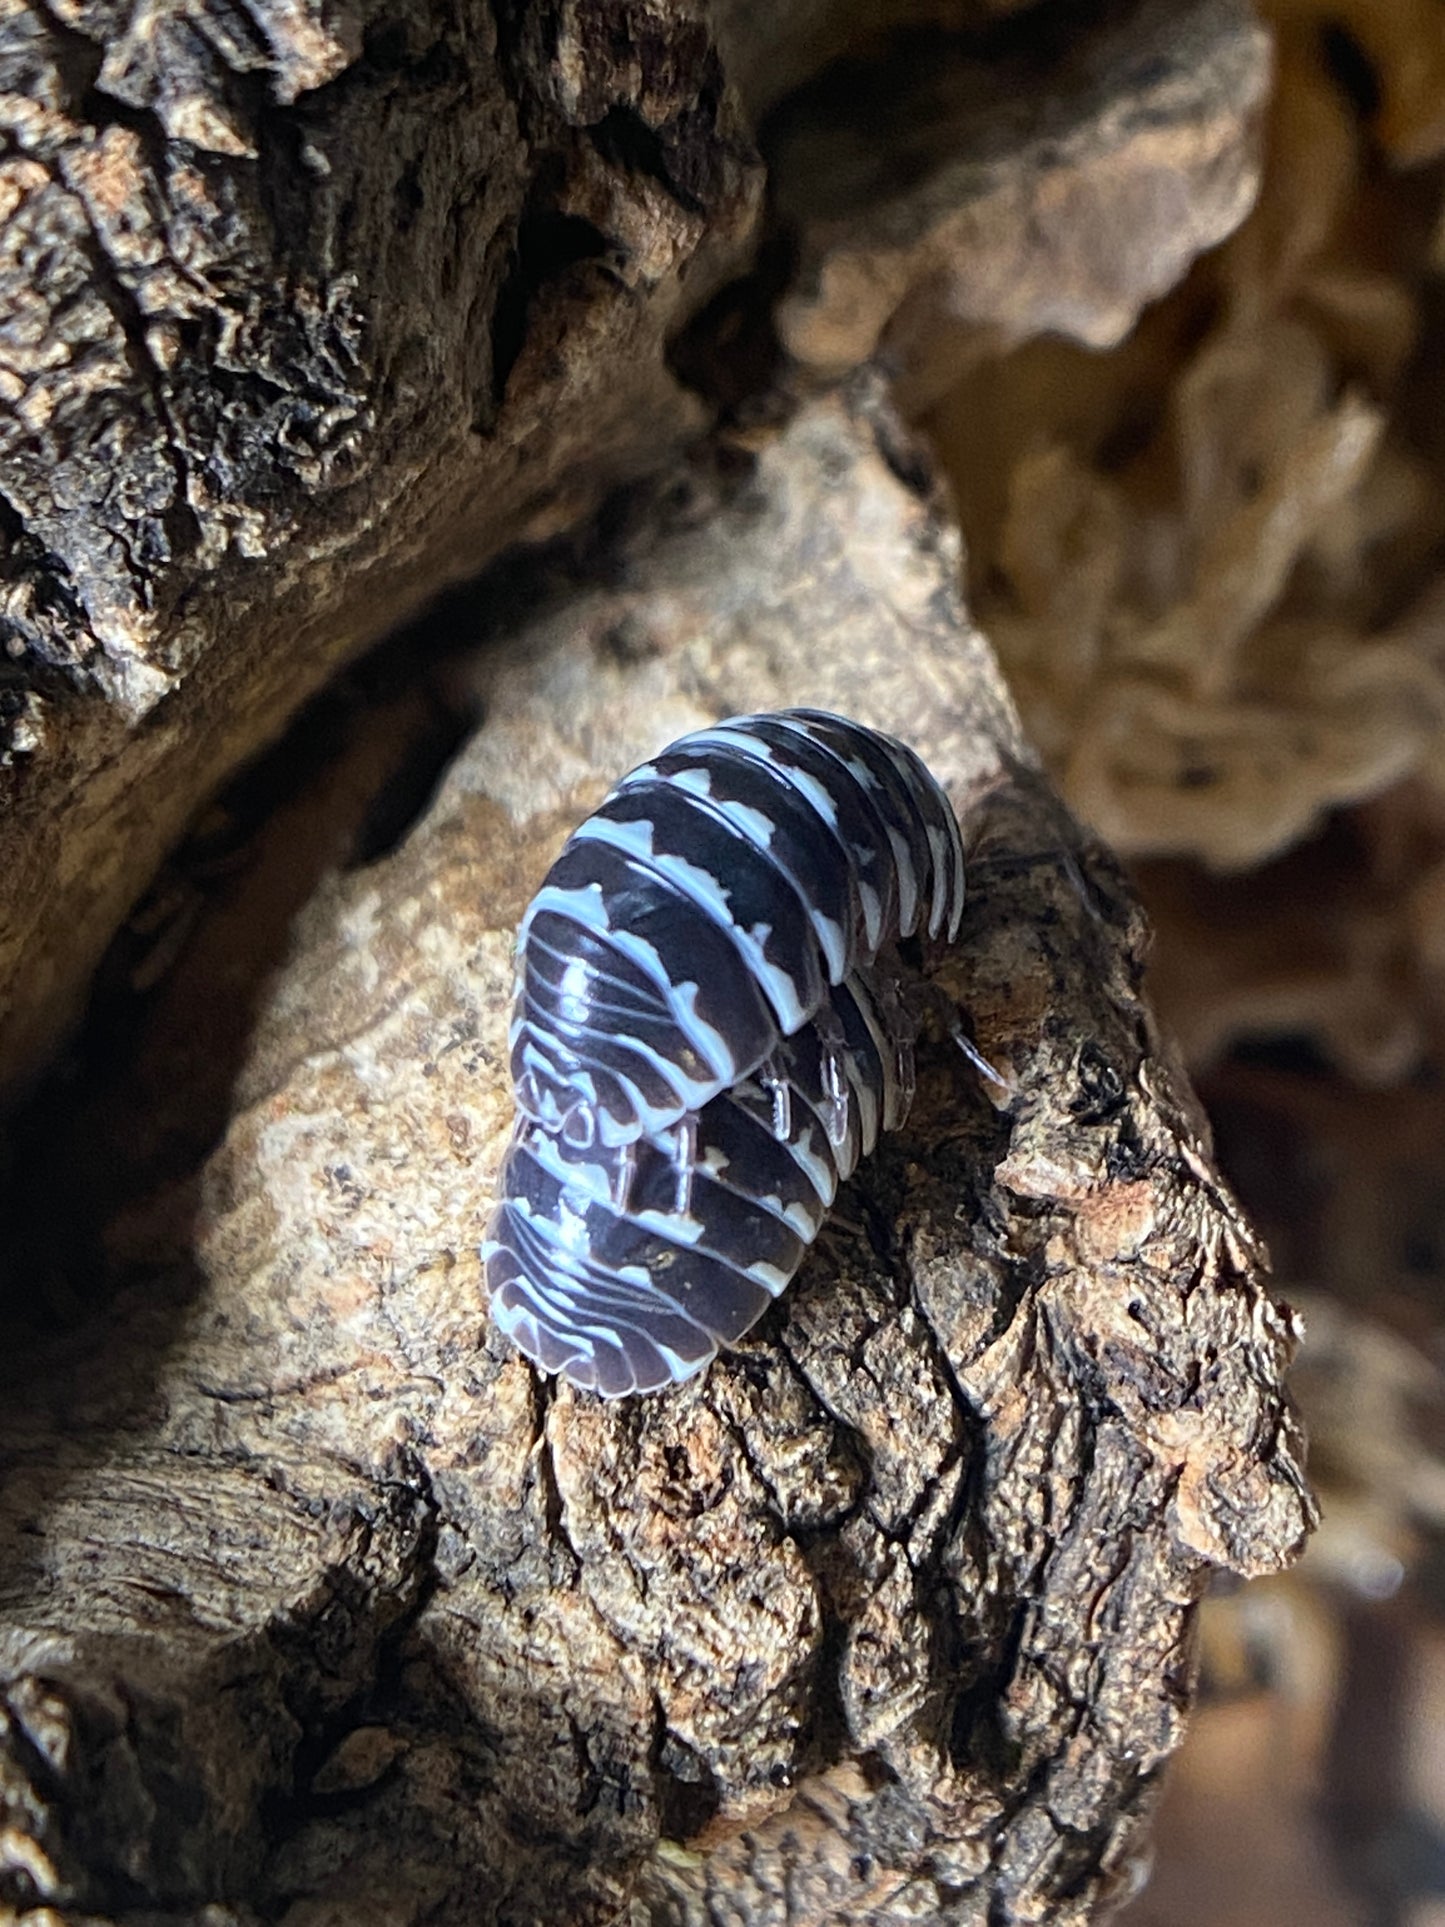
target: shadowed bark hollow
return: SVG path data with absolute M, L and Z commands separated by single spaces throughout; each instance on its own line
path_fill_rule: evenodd
M 1297 1548 L 1311 1515 L 1281 1381 L 1293 1335 L 1140 994 L 1145 932 L 1118 867 L 1078 833 L 1028 765 L 992 657 L 959 606 L 957 543 L 869 384 L 809 406 L 757 457 L 700 457 L 579 546 L 450 606 L 451 650 L 425 673 L 484 715 L 415 823 L 380 857 L 366 840 L 377 750 L 365 726 L 321 777 L 333 852 L 273 976 L 242 988 L 257 1001 L 209 1156 L 177 1158 L 215 1101 L 213 1023 L 187 960 L 237 946 L 292 884 L 295 843 L 261 829 L 95 1077 L 85 1134 L 132 1133 L 130 1174 L 96 1227 L 116 1292 L 68 1334 L 41 1317 L 4 1349 L 27 1363 L 0 1411 L 0 1897 L 39 1920 L 226 1923 L 1087 1921 L 1128 1887 L 1161 1768 L 1180 1736 L 1190 1692 L 1192 1615 L 1212 1573 L 1270 1570 Z M 840 709 L 912 740 L 953 794 L 972 845 L 972 898 L 940 981 L 1006 1088 L 982 1080 L 942 1031 L 922 1048 L 916 1109 L 855 1180 L 794 1285 L 738 1350 L 674 1393 L 611 1405 L 542 1381 L 487 1328 L 477 1248 L 510 1115 L 504 1040 L 515 921 L 563 835 L 622 768 L 719 713 L 800 702 Z

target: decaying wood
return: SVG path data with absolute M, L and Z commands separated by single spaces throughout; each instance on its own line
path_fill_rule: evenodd
M 940 319 L 1110 337 L 1248 203 L 1265 48 L 1240 0 L 1031 7 L 1027 23 L 984 25 L 1009 6 L 807 0 L 694 0 L 464 5 L 174 0 L 127 10 L 12 0 L 0 42 L 0 585 L 0 1092 L 24 1082 L 74 1013 L 102 947 L 190 815 L 346 659 L 451 579 L 476 572 L 505 545 L 571 527 L 616 482 L 658 465 L 757 384 L 748 351 L 767 341 L 790 235 L 798 277 L 780 311 L 786 341 L 808 366 L 837 374 L 883 341 L 902 356 Z M 758 284 L 669 366 L 678 338 L 765 244 Z M 749 118 L 767 117 L 782 218 L 769 229 Z M 956 59 L 919 40 L 945 19 L 959 39 Z M 920 100 L 903 84 L 910 73 L 940 84 Z M 838 126 L 819 145 L 820 102 Z
M 435 673 L 484 715 L 424 813 L 389 855 L 333 869 L 297 920 L 290 957 L 265 988 L 219 1144 L 191 1181 L 176 1171 L 101 1227 L 121 1292 L 70 1337 L 34 1330 L 0 1418 L 0 1897 L 44 1920 L 343 1923 L 1087 1921 L 1128 1885 L 1159 1774 L 1185 1719 L 1193 1610 L 1212 1573 L 1271 1570 L 1296 1549 L 1311 1517 L 1281 1378 L 1294 1341 L 1139 989 L 1146 935 L 1117 866 L 1079 834 L 1031 771 L 991 656 L 959 608 L 957 544 L 868 386 L 808 407 L 758 456 L 703 459 L 530 582 L 498 576 L 450 615 L 478 635 Z M 503 1056 L 513 927 L 560 837 L 624 766 L 718 713 L 808 700 L 906 734 L 950 788 L 973 845 L 971 906 L 942 980 L 1003 1087 L 982 1079 L 941 1031 L 923 1049 L 916 1111 L 858 1177 L 794 1287 L 738 1351 L 674 1394 L 612 1405 L 543 1383 L 486 1328 L 477 1247 L 510 1114 Z M 207 1051 L 193 1007 L 166 1016 L 163 986 L 147 1034 L 174 1071 L 143 1127 L 161 1134 Z M 144 1065 L 119 1071 L 106 1115 L 124 1118 Z M 257 859 L 284 875 L 285 838 Z

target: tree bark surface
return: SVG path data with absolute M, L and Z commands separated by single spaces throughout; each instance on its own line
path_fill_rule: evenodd
M 0 674 L 0 720 L 7 724 L 0 854 L 0 1087 L 32 1071 L 128 906 L 199 803 L 356 649 L 509 543 L 554 534 L 700 430 L 707 413 L 666 368 L 666 339 L 720 279 L 745 267 L 756 239 L 763 177 L 700 8 L 678 0 L 664 24 L 639 7 L 257 4 L 141 7 L 119 26 L 106 4 L 27 5 L 0 29 L 15 75 L 0 102 L 12 149 L 0 168 L 0 554 L 9 663 Z
M 980 27 L 995 8 L 966 9 L 957 47 L 916 0 L 881 9 L 832 0 L 632 2 L 371 5 L 369 0 L 170 0 L 119 11 L 102 0 L 12 0 L 0 37 L 0 673 L 0 1098 L 28 1080 L 74 1016 L 103 947 L 191 815 L 342 663 L 450 581 L 477 572 L 504 547 L 574 526 L 612 486 L 664 464 L 720 412 L 755 413 L 782 333 L 805 367 L 832 378 L 879 345 L 911 367 L 931 329 L 984 323 L 1016 336 L 1047 327 L 1108 339 L 1246 209 L 1257 171 L 1255 124 L 1267 49 L 1242 0 L 1034 8 L 1016 29 Z M 750 121 L 767 120 L 781 212 L 768 221 Z
M 1312 1516 L 1282 1378 L 1294 1341 L 1249 1230 L 1212 1168 L 1204 1125 L 1141 996 L 1146 933 L 1117 865 L 1075 828 L 1030 767 L 992 657 L 959 606 L 957 545 L 906 442 L 868 383 L 809 406 L 759 454 L 701 457 L 530 579 L 499 575 L 450 612 L 457 646 L 438 673 L 484 716 L 418 820 L 386 855 L 335 865 L 303 909 L 285 962 L 263 987 L 215 1150 L 111 1211 L 99 1230 L 118 1293 L 71 1332 L 28 1330 L 0 1421 L 0 1898 L 30 1922 L 348 1923 L 1086 1922 L 1130 1885 L 1160 1770 L 1180 1737 L 1191 1690 L 1191 1621 L 1211 1574 L 1269 1571 L 1295 1552 Z M 940 1028 L 922 1047 L 916 1108 L 853 1182 L 795 1284 L 741 1347 L 673 1393 L 611 1404 L 544 1382 L 487 1327 L 478 1247 L 511 1114 L 504 1053 L 514 927 L 561 838 L 625 767 L 718 714 L 802 702 L 838 709 L 910 739 L 950 789 L 972 846 L 965 927 L 937 977 L 1002 1086 L 980 1076 Z M 115 1072 L 100 1124 L 163 1138 L 213 1072 L 211 1022 L 161 985 L 138 1062 Z M 286 878 L 295 841 L 261 841 L 259 865 Z

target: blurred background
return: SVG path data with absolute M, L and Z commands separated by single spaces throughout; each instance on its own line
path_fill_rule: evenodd
M 1251 218 L 1109 353 L 1043 339 L 1004 353 L 982 338 L 964 347 L 968 367 L 924 416 L 955 493 L 966 537 L 970 608 L 997 648 L 1032 733 L 1072 807 L 1131 859 L 1157 931 L 1153 994 L 1181 1041 L 1212 1118 L 1223 1165 L 1270 1242 L 1281 1294 L 1304 1310 L 1307 1334 L 1293 1384 L 1307 1420 L 1325 1522 L 1297 1571 L 1208 1602 L 1202 1646 L 1202 1704 L 1164 1802 L 1152 1883 L 1123 1916 L 1131 1927 L 1266 1927 L 1265 1923 L 1430 1927 L 1445 1922 L 1445 1403 L 1441 1380 L 1445 1262 L 1445 63 L 1445 11 L 1433 0 L 1350 0 L 1326 6 L 1284 3 L 1264 8 L 1276 37 L 1263 190 Z

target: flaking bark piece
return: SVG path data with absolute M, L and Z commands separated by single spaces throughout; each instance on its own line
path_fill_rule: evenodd
M 1213 1570 L 1268 1571 L 1294 1552 L 1312 1517 L 1281 1380 L 1294 1340 L 1140 995 L 1144 929 L 1116 866 L 1083 839 L 1029 767 L 990 653 L 959 607 L 957 543 L 869 386 L 806 409 L 756 461 L 697 468 L 610 522 L 580 562 L 538 567 L 532 602 L 478 585 L 478 643 L 459 670 L 486 719 L 395 853 L 328 881 L 298 921 L 293 954 L 268 989 L 224 1138 L 200 1175 L 185 1294 L 146 1283 L 179 1228 L 173 1191 L 109 1228 L 135 1279 L 104 1323 L 36 1358 L 0 1418 L 0 1897 L 107 1920 L 200 1919 L 208 1902 L 300 1927 L 345 1923 L 1086 1921 L 1126 1884 L 1153 1792 L 1188 1708 L 1192 1614 Z M 478 1248 L 511 1115 L 504 1037 L 516 920 L 563 835 L 624 767 L 716 714 L 794 702 L 831 706 L 907 736 L 951 790 L 975 848 L 965 930 L 938 977 L 1002 1084 L 980 1077 L 940 1026 L 924 1046 L 916 1111 L 856 1179 L 794 1286 L 740 1348 L 673 1393 L 612 1404 L 543 1381 L 486 1326 Z

